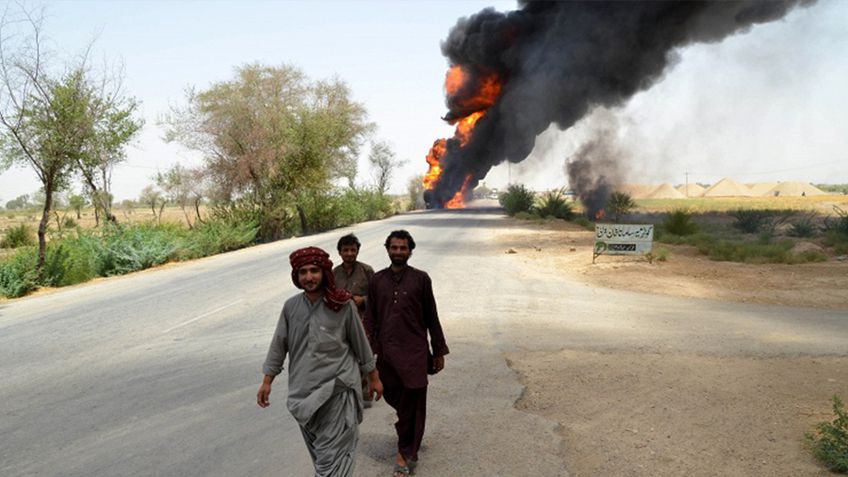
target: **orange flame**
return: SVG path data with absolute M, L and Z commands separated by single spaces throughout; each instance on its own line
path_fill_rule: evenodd
M 463 91 L 469 86 L 468 82 L 471 76 L 460 64 L 450 67 L 446 75 L 444 88 L 449 98 L 453 98 L 460 107 L 466 112 L 464 117 L 450 120 L 450 124 L 456 124 L 454 139 L 458 141 L 460 147 L 464 147 L 470 141 L 472 133 L 478 121 L 485 116 L 487 111 L 495 102 L 500 95 L 502 86 L 499 77 L 494 73 L 477 80 L 473 91 Z M 443 171 L 440 163 L 446 152 L 447 139 L 439 139 L 434 142 L 426 158 L 429 168 L 423 179 L 424 188 L 431 191 L 434 187 Z M 443 205 L 447 208 L 464 208 L 464 199 L 473 177 L 468 174 L 461 189 L 451 200 Z M 470 97 L 464 97 L 469 93 L 473 93 Z M 469 115 L 466 111 L 473 111 Z
M 446 139 L 437 139 L 434 143 L 429 152 L 426 159 L 429 165 L 429 169 L 423 180 L 424 188 L 427 190 L 432 190 L 442 172 L 440 162 L 445 153 L 446 147 Z
M 454 197 L 445 204 L 445 208 L 452 209 L 460 209 L 465 207 L 464 198 L 467 192 L 469 186 L 472 179 L 472 175 L 467 175 L 462 187 L 454 196 Z
M 457 65 L 450 68 L 446 74 L 445 85 L 445 89 L 448 95 L 453 96 L 457 94 L 464 84 L 466 80 L 466 75 L 461 66 Z
M 604 209 L 600 209 L 596 212 L 595 217 L 596 221 L 603 220 L 606 214 Z
M 485 111 L 478 111 L 460 120 L 457 124 L 455 135 L 454 137 L 460 140 L 460 145 L 465 146 L 470 139 L 471 134 L 478 120 L 483 117 L 486 113 Z

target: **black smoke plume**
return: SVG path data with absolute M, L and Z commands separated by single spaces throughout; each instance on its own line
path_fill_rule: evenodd
M 597 106 L 612 108 L 623 104 L 636 93 L 653 85 L 676 58 L 675 49 L 698 42 L 717 42 L 732 34 L 747 31 L 753 25 L 780 19 L 797 6 L 811 4 L 815 0 L 744 1 L 562 2 L 521 2 L 519 10 L 503 13 L 488 9 L 458 21 L 442 44 L 442 51 L 452 66 L 460 65 L 470 77 L 466 87 L 447 99 L 448 112 L 445 119 L 452 123 L 474 111 L 473 101 L 464 101 L 486 77 L 497 74 L 502 86 L 500 95 L 476 126 L 467 144 L 461 147 L 458 139 L 449 139 L 441 165 L 443 172 L 427 198 L 430 206 L 441 206 L 459 191 L 468 176 L 472 177 L 470 190 L 496 165 L 504 161 L 520 162 L 532 152 L 537 136 L 554 124 L 562 130 L 568 129 Z

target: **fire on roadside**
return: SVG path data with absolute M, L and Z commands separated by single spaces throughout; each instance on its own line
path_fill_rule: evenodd
M 455 65 L 447 71 L 444 88 L 448 97 L 448 104 L 455 104 L 461 112 L 455 115 L 453 109 L 446 120 L 451 124 L 457 125 L 452 139 L 458 142 L 460 148 L 466 146 L 471 139 L 477 123 L 485 116 L 488 109 L 494 104 L 501 92 L 502 86 L 497 74 L 480 75 L 476 76 L 468 73 L 465 68 L 460 65 Z M 434 142 L 426 158 L 429 168 L 423 179 L 424 190 L 433 190 L 440 179 L 443 169 L 441 162 L 447 151 L 447 139 L 439 139 Z M 442 205 L 447 208 L 465 208 L 464 200 L 473 177 L 468 174 L 461 189 L 448 201 Z

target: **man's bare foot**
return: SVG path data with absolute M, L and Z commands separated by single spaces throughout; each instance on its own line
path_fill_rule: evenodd
M 396 461 L 392 477 L 408 477 L 411 471 L 407 461 L 402 454 L 398 453 L 396 456 Z

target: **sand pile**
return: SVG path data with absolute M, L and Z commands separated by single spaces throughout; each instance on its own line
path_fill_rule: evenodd
M 667 183 L 664 183 L 658 187 L 645 198 L 652 199 L 680 199 L 685 198 L 685 195 L 676 189 L 671 185 Z
M 641 199 L 646 198 L 658 187 L 654 185 L 640 184 L 623 184 L 616 187 L 616 191 L 622 192 L 626 193 L 635 199 Z
M 762 196 L 767 194 L 773 188 L 778 185 L 778 182 L 764 182 L 760 183 L 756 183 L 746 184 L 749 188 L 754 196 Z
M 790 181 L 788 182 L 783 182 L 778 184 L 768 191 L 765 195 L 770 196 L 811 196 L 826 195 L 826 193 L 808 183 L 800 182 Z
M 705 197 L 749 197 L 754 195 L 748 187 L 729 178 L 725 178 L 720 181 L 705 191 L 703 195 Z
M 683 196 L 688 197 L 701 197 L 706 189 L 698 184 L 688 184 L 688 190 L 686 185 L 684 184 L 677 187 L 677 191 L 679 191 Z

